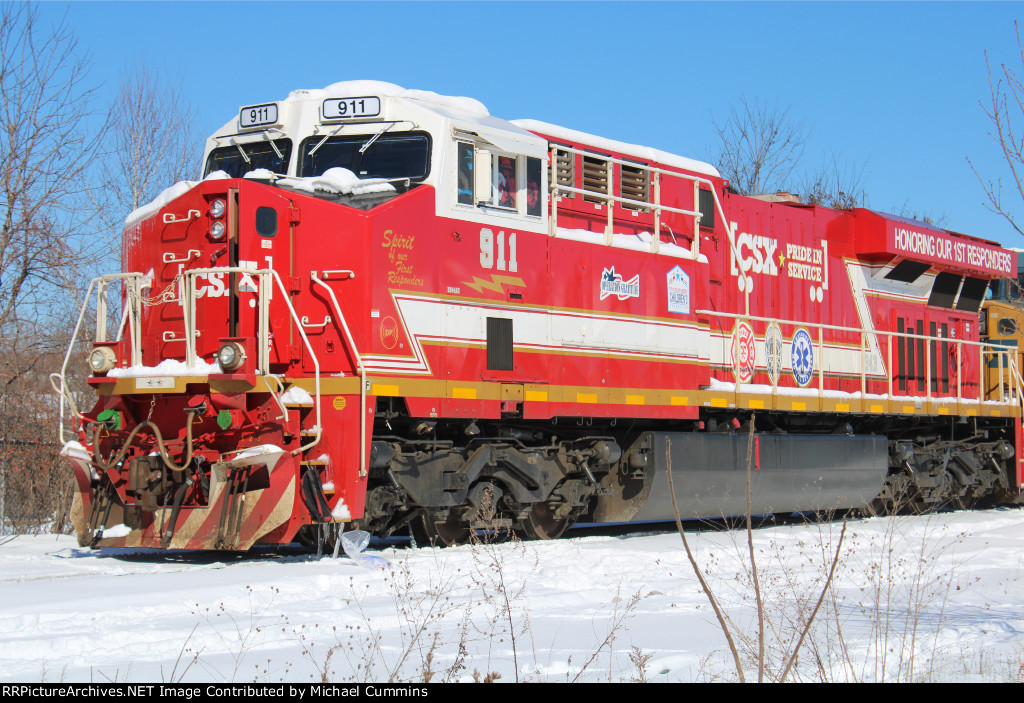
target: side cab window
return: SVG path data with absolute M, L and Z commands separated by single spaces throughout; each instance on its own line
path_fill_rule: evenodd
M 499 209 L 537 218 L 542 216 L 542 159 L 498 152 L 468 142 L 456 141 L 457 181 L 457 204 Z

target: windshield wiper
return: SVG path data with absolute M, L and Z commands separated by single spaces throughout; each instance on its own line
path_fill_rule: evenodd
M 242 157 L 245 161 L 247 165 L 251 165 L 251 160 L 250 158 L 240 144 L 232 137 L 231 142 L 236 148 L 239 152 Z
M 344 123 L 338 125 L 334 130 L 324 135 L 316 145 L 308 152 L 307 157 L 311 156 L 331 137 L 337 134 L 344 126 Z
M 371 145 L 385 133 L 395 126 L 399 122 L 393 122 L 388 124 L 374 135 L 360 147 L 359 152 L 362 156 L 368 150 Z

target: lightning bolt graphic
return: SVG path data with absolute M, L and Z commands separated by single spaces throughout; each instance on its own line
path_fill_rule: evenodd
M 462 284 L 479 293 L 484 289 L 498 293 L 501 293 L 505 284 L 513 286 L 525 287 L 525 282 L 519 277 L 492 274 L 490 281 L 474 276 L 472 282 L 463 281 Z

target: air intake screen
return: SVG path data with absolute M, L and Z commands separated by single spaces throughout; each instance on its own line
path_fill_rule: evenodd
M 487 370 L 513 371 L 513 325 L 511 319 L 487 317 Z

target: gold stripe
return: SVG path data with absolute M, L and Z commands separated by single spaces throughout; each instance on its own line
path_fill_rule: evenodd
M 586 386 L 525 384 L 538 390 L 524 390 L 523 399 L 536 403 L 571 402 L 574 394 L 578 403 L 597 404 L 610 400 L 632 406 L 681 406 L 702 405 L 717 408 L 733 407 L 735 394 L 689 390 L 697 395 L 677 395 L 681 389 L 634 388 L 599 389 Z M 820 411 L 885 413 L 890 405 L 895 413 L 948 416 L 959 413 L 970 416 L 1019 417 L 1022 413 L 1021 408 L 1011 405 L 993 407 L 930 401 L 920 408 L 908 405 L 907 398 L 894 397 L 888 405 L 867 399 L 844 402 L 825 401 L 801 402 L 790 400 L 780 393 L 773 407 L 789 406 L 792 411 L 806 410 L 809 405 L 814 412 Z M 500 400 L 502 383 L 490 381 L 472 382 L 467 380 L 445 381 L 427 377 L 409 377 L 371 376 L 369 393 L 378 396 L 430 398 L 445 397 L 470 400 Z M 239 379 L 210 379 L 206 377 L 173 377 L 175 388 L 142 390 L 134 389 L 135 377 L 125 377 L 97 388 L 100 395 L 135 395 L 143 393 L 184 393 L 186 384 L 208 384 L 213 392 L 246 393 L 267 393 L 264 379 L 255 377 L 255 384 Z M 321 377 L 321 393 L 326 404 L 335 396 L 359 395 L 360 380 L 357 376 L 340 377 Z M 762 409 L 772 405 L 772 401 L 759 394 L 740 393 L 738 407 Z M 287 377 L 284 382 L 315 393 L 314 379 L 310 377 Z

